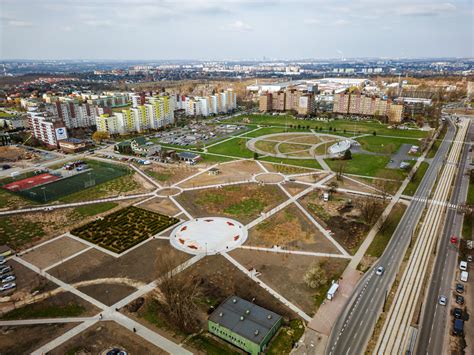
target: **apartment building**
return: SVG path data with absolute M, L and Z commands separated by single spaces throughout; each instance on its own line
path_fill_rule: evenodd
M 59 117 L 62 121 L 63 120 L 67 128 L 83 128 L 90 127 L 95 125 L 95 112 L 91 105 L 87 103 L 81 104 L 74 100 L 69 100 L 62 102 L 58 100 L 46 105 L 46 111 L 50 112 L 54 115 Z
M 191 97 L 182 97 L 178 96 L 177 103 L 177 107 L 184 109 L 187 116 L 208 116 L 214 114 L 227 113 L 237 108 L 236 93 L 230 88 L 219 93 L 202 97 L 201 96 Z
M 388 117 L 390 122 L 401 122 L 403 115 L 403 105 L 393 103 L 389 100 L 384 100 L 377 97 L 369 97 L 358 93 L 348 94 L 341 93 L 334 95 L 333 113 L 337 113 L 368 116 L 375 116 Z
M 262 112 L 281 111 L 279 112 L 295 110 L 300 115 L 309 115 L 314 113 L 315 103 L 314 95 L 309 92 L 305 92 L 295 89 L 287 89 L 289 90 L 262 94 L 259 99 L 259 110 Z
M 105 95 L 83 94 L 82 95 L 83 100 L 86 100 L 89 105 L 94 106 L 111 107 L 115 107 L 126 106 L 129 102 L 129 95 L 126 93 L 112 93 Z
M 173 99 L 168 96 L 155 96 L 153 97 L 147 97 L 145 105 L 139 105 L 135 107 L 124 109 L 120 112 L 106 113 L 101 114 L 96 117 L 97 130 L 107 132 L 112 135 L 115 134 L 125 134 L 131 132 L 143 132 L 152 129 L 158 129 L 174 123 L 174 106 Z
M 59 140 L 68 138 L 67 131 L 63 121 L 58 117 L 48 112 L 44 112 L 30 111 L 28 114 L 29 125 L 31 129 L 33 136 L 48 146 L 53 148 L 57 148 Z

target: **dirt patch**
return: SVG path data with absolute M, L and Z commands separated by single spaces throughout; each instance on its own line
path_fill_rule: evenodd
M 265 247 L 271 248 L 275 245 L 281 246 L 285 249 L 292 250 L 298 250 L 328 253 L 339 253 L 336 247 L 324 237 L 299 209 L 295 205 L 291 205 L 260 223 L 249 231 L 249 237 L 246 245 Z
M 379 192 L 373 188 L 367 187 L 368 183 L 358 183 L 347 178 L 343 178 L 342 180 L 337 180 L 335 177 L 331 179 L 325 184 L 327 185 L 333 182 L 337 183 L 337 187 L 341 188 L 371 193 L 376 194 L 380 193 Z
M 199 170 L 186 164 L 163 164 L 153 163 L 153 164 L 143 169 L 148 175 L 158 182 L 161 186 L 170 186 L 198 172 Z
M 22 255 L 23 259 L 33 264 L 41 269 L 43 269 L 68 257 L 88 247 L 87 245 L 65 236 Z
M 298 317 L 294 313 L 243 273 L 222 256 L 218 255 L 208 256 L 192 266 L 186 271 L 191 273 L 202 282 L 203 296 L 207 304 L 211 304 L 216 306 L 233 294 L 250 301 L 253 299 L 255 303 L 276 313 L 288 318 L 294 318 Z
M 40 156 L 34 153 L 30 152 L 25 149 L 20 147 L 10 146 L 0 146 L 0 163 L 7 162 L 15 162 L 21 160 L 29 160 L 36 161 L 40 159 Z
M 160 272 L 155 266 L 155 260 L 161 254 L 165 253 L 176 252 L 176 266 L 189 259 L 190 255 L 175 250 L 167 240 L 157 240 L 151 240 L 137 248 L 118 258 L 113 257 L 109 255 L 94 249 L 88 251 L 50 270 L 51 274 L 69 283 L 106 278 L 119 278 L 121 277 L 146 283 L 153 281 L 159 276 Z
M 267 162 L 261 162 L 266 169 L 271 172 L 276 172 L 281 173 L 287 175 L 297 174 L 304 173 L 308 173 L 312 171 L 314 171 L 314 169 L 286 165 L 275 164 Z
M 268 211 L 283 201 L 287 198 L 281 190 L 276 185 L 266 185 L 260 186 L 256 184 L 241 184 L 243 185 L 227 186 L 221 188 L 187 191 L 176 197 L 178 201 L 192 216 L 197 217 L 217 216 L 233 218 L 244 224 L 248 223 L 258 217 L 260 213 Z
M 162 196 L 166 196 L 166 197 L 170 196 L 174 196 L 179 194 L 182 190 L 179 188 L 173 187 L 169 187 L 171 188 L 165 188 L 161 189 L 158 191 L 158 195 Z
M 308 188 L 308 186 L 294 182 L 285 182 L 281 185 L 293 196 L 294 196 Z
M 134 292 L 137 289 L 128 285 L 112 284 L 98 284 L 96 285 L 92 285 L 79 287 L 78 290 L 86 294 L 108 306 L 112 305 Z
M 204 172 L 178 186 L 185 188 L 199 186 L 203 186 L 226 183 L 240 181 L 250 180 L 252 176 L 263 171 L 258 165 L 258 164 L 252 161 L 240 161 L 231 163 L 221 164 L 217 166 L 218 171 L 214 171 L 215 175 L 210 172 Z
M 54 324 L 42 325 L 20 326 L 4 326 L 0 327 L 0 349 L 2 349 L 2 355 L 14 355 L 30 353 L 73 328 L 78 323 L 68 323 L 66 324 Z
M 328 176 L 328 174 L 322 173 L 315 173 L 313 174 L 312 174 L 301 176 L 294 177 L 295 181 L 298 182 L 315 183 L 323 179 Z
M 173 216 L 180 212 L 179 208 L 168 198 L 158 198 L 158 197 L 150 200 L 144 203 L 139 205 L 140 208 L 148 209 L 149 210 L 171 216 Z
M 255 179 L 259 182 L 264 183 L 276 184 L 281 182 L 284 181 L 284 176 L 274 173 L 263 173 L 255 177 Z
M 316 291 L 308 287 L 303 280 L 303 276 L 312 263 L 317 262 L 321 263 L 329 278 L 341 274 L 347 264 L 347 260 L 287 254 L 281 254 L 241 249 L 236 249 L 229 254 L 233 257 L 248 269 L 254 268 L 261 273 L 260 279 L 285 297 L 309 315 L 313 315 L 319 306 L 315 301 Z
M 106 350 L 116 347 L 126 351 L 130 354 L 167 354 L 163 350 L 157 347 L 136 335 L 131 331 L 114 322 L 109 321 L 107 322 L 101 322 L 93 325 L 84 331 L 53 350 L 49 353 L 53 355 L 72 354 L 101 354 Z
M 381 201 L 379 206 L 375 212 L 375 216 L 372 223 L 365 223 L 361 214 L 361 206 L 365 198 L 339 193 L 332 193 L 329 202 L 324 202 L 321 197 L 322 191 L 317 191 L 303 197 L 301 201 L 303 205 L 320 224 L 325 228 L 331 231 L 333 237 L 339 243 L 348 251 L 352 254 L 355 253 L 380 214 L 384 211 L 385 205 Z

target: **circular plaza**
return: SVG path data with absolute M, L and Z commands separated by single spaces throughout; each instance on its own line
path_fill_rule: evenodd
M 171 245 L 177 249 L 187 253 L 196 255 L 201 254 L 212 255 L 231 250 L 243 244 L 246 240 L 248 235 L 248 230 L 241 223 L 229 218 L 219 217 L 206 217 L 202 218 L 196 218 L 185 222 L 176 227 L 172 232 L 170 238 Z
M 319 156 L 325 156 L 327 153 L 327 148 L 337 142 L 347 140 L 345 137 L 336 135 L 315 133 L 295 132 L 288 132 L 284 133 L 277 133 L 260 136 L 249 140 L 246 144 L 248 149 L 261 155 L 280 158 L 297 159 L 310 159 Z

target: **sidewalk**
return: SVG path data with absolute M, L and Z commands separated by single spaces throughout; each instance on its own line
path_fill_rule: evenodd
M 354 289 L 363 273 L 349 267 L 347 267 L 339 281 L 339 288 L 333 300 L 325 300 L 318 310 L 316 314 L 308 324 L 308 328 L 312 329 L 321 334 L 329 336 L 332 328 L 343 309 L 350 298 Z

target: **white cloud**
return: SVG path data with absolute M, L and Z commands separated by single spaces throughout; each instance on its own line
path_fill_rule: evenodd
M 403 16 L 437 16 L 447 12 L 451 12 L 456 10 L 456 6 L 450 3 L 443 3 L 439 4 L 412 4 L 402 5 L 396 9 L 396 13 Z
M 238 32 L 248 32 L 253 30 L 252 26 L 239 20 L 236 21 L 228 25 L 223 29 L 225 29 Z
M 28 21 L 14 20 L 8 20 L 7 23 L 8 26 L 17 27 L 32 27 L 33 25 L 33 23 Z

